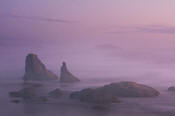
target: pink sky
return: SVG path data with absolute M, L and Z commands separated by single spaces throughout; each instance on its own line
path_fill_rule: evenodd
M 87 70 L 98 75 L 103 72 L 101 75 L 107 72 L 112 73 L 114 75 L 118 72 L 125 70 L 129 71 L 132 74 L 143 68 L 142 73 L 147 73 L 151 71 L 150 67 L 155 68 L 161 68 L 160 70 L 172 71 L 175 57 L 174 53 L 175 47 L 175 14 L 174 16 L 175 9 L 174 5 L 175 1 L 171 0 L 32 0 L 28 1 L 20 0 L 0 0 L 0 42 L 1 64 L 5 65 L 0 70 L 13 70 L 13 67 L 18 65 L 21 70 L 24 65 L 24 59 L 27 53 L 32 52 L 37 53 L 49 68 L 56 71 L 59 69 L 59 66 L 63 60 L 69 62 L 72 71 L 78 74 L 80 70 L 83 76 L 86 75 Z M 135 66 L 135 69 L 130 69 Z

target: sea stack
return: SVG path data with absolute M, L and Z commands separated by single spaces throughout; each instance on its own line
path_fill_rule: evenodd
M 36 81 L 49 80 L 55 80 L 59 78 L 52 72 L 48 70 L 45 66 L 40 60 L 37 56 L 36 54 L 28 54 L 25 61 L 25 71 L 24 80 L 31 80 L 35 81 L 36 79 Z
M 72 83 L 73 82 L 79 82 L 80 80 L 71 73 L 69 71 L 67 68 L 66 64 L 64 61 L 62 64 L 60 76 L 60 82 Z

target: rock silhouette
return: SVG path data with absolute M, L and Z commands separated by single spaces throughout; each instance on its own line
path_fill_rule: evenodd
M 159 95 L 160 93 L 158 91 L 151 87 L 144 85 L 133 82 L 120 82 L 118 83 L 114 83 L 97 88 L 93 89 L 83 89 L 83 90 L 71 93 L 70 97 L 74 99 L 77 99 L 81 101 L 91 102 L 96 103 L 101 102 L 105 102 L 109 103 L 119 101 L 116 97 L 155 97 Z
M 9 93 L 10 98 L 11 97 L 15 97 L 18 98 L 19 97 L 20 98 L 29 99 L 37 96 L 36 95 L 35 89 L 31 88 L 24 88 L 18 91 L 14 91 Z
M 74 99 L 78 99 L 82 102 L 92 103 L 97 104 L 103 105 L 106 104 L 115 103 L 119 103 L 120 101 L 115 95 L 111 94 L 108 92 L 101 89 L 102 88 L 94 89 L 89 88 L 87 89 L 83 89 L 82 91 L 78 92 L 73 92 L 70 96 L 70 98 Z
M 175 92 L 175 86 L 171 86 L 173 87 L 169 87 L 168 90 L 169 91 Z
M 24 80 L 39 80 L 37 81 L 42 80 L 56 80 L 58 77 L 52 72 L 48 70 L 45 66 L 40 60 L 37 56 L 38 55 L 32 54 L 28 54 L 25 61 L 25 71 Z
M 71 73 L 69 71 L 67 68 L 66 64 L 64 61 L 62 64 L 60 76 L 60 82 L 66 82 L 71 83 L 72 82 L 76 82 L 81 81 Z
M 125 81 L 125 82 L 114 83 L 107 85 L 101 88 L 105 91 L 108 91 L 117 96 L 122 97 L 155 97 L 159 95 L 160 93 L 155 89 L 146 85 L 141 84 L 134 82 Z
M 39 96 L 38 93 L 35 88 L 31 87 L 32 88 L 24 88 L 18 91 L 9 92 L 9 96 L 13 98 L 18 98 L 20 99 L 15 99 L 11 101 L 14 103 L 18 103 L 22 101 L 25 102 L 31 102 L 29 103 L 34 102 L 44 102 L 48 101 L 48 98 L 45 96 Z
M 59 89 L 56 89 L 50 92 L 49 93 L 49 97 L 56 98 L 58 98 L 63 95 L 63 91 Z

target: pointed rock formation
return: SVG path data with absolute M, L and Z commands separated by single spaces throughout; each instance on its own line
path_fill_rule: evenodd
M 64 61 L 62 64 L 60 78 L 60 82 L 76 82 L 81 81 L 71 73 L 69 71 L 67 68 L 66 64 Z
M 28 54 L 26 58 L 25 65 L 25 71 L 24 80 L 39 80 L 37 81 L 44 80 L 56 80 L 58 78 L 55 74 L 48 70 L 45 66 L 40 60 L 37 56 L 38 55 L 32 54 Z

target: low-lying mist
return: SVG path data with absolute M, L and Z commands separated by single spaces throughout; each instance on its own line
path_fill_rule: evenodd
M 133 60 L 119 58 L 115 61 L 114 59 L 110 60 L 102 61 L 97 62 L 97 60 L 92 61 L 92 62 L 88 60 L 86 61 L 80 60 L 77 64 L 77 60 L 65 60 L 63 61 L 67 61 L 68 66 L 71 72 L 72 72 L 83 81 L 90 81 L 95 82 L 95 81 L 99 82 L 103 82 L 134 81 L 149 84 L 151 84 L 155 86 L 168 85 L 173 85 L 174 83 L 174 66 L 173 68 L 171 63 L 170 68 L 166 66 L 169 64 L 156 64 L 148 62 L 144 62 L 140 60 L 137 61 Z M 1 66 L 0 77 L 1 81 L 21 81 L 24 74 L 24 69 L 25 55 L 18 60 L 14 60 L 15 62 L 12 61 L 8 62 L 1 62 L 2 66 L 6 66 L 4 70 Z M 60 69 L 62 61 L 58 59 L 53 60 L 49 60 L 49 58 L 54 56 L 46 56 L 38 55 L 41 59 L 48 69 L 54 72 L 59 76 L 60 74 Z M 10 64 L 5 64 L 8 63 Z

